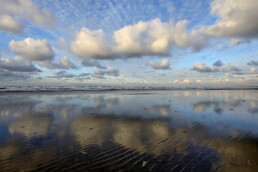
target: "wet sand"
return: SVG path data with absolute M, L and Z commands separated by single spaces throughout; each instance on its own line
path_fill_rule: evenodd
M 258 171 L 258 90 L 220 90 L 156 91 L 104 91 L 100 92 L 92 91 L 37 93 L 0 93 L 0 171 L 199 171 Z

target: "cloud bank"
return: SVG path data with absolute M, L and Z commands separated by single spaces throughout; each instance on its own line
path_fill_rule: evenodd
M 91 58 L 96 59 L 104 59 L 127 58 L 149 56 L 162 56 L 169 55 L 170 48 L 174 45 L 184 48 L 191 48 L 197 51 L 205 47 L 206 43 L 204 37 L 194 30 L 189 32 L 186 28 L 189 22 L 185 20 L 176 23 L 172 21 L 166 23 L 157 18 L 146 22 L 141 21 L 133 25 L 126 26 L 120 29 L 113 32 L 112 39 L 108 39 L 106 35 L 103 30 L 90 30 L 86 28 L 82 28 L 75 36 L 75 39 L 71 42 L 70 46 L 71 52 L 85 59 Z

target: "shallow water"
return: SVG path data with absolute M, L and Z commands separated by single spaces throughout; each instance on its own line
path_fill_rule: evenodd
M 125 91 L 73 92 L 25 93 L 0 93 L 0 171 L 128 171 L 238 171 L 258 171 L 258 90 L 204 90 L 202 91 Z

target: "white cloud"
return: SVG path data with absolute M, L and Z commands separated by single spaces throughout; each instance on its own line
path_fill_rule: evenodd
M 65 56 L 60 59 L 60 63 L 61 65 L 66 67 L 67 68 L 76 68 L 74 64 Z
M 45 9 L 41 9 L 30 0 L 0 0 L 0 5 L 1 3 L 0 10 L 0 15 L 3 14 L 9 14 L 20 18 L 21 19 L 29 21 L 34 23 L 38 25 L 50 26 L 54 26 L 56 22 L 56 20 L 53 14 L 49 11 Z
M 9 45 L 9 48 L 15 52 L 17 54 L 18 54 L 24 58 L 30 60 L 34 61 L 38 61 L 51 60 L 55 55 L 51 47 L 46 40 L 35 40 L 31 38 L 26 38 L 25 40 L 21 41 L 16 41 L 12 40 Z
M 198 83 L 202 83 L 202 80 L 198 79 L 195 81 Z
M 207 45 L 206 36 L 202 34 L 197 30 L 187 31 L 187 29 L 186 29 L 189 22 L 190 21 L 184 20 L 182 20 L 177 23 L 175 27 L 174 38 L 175 41 L 177 45 L 183 48 L 191 48 L 195 51 L 198 51 L 206 47 Z
M 39 61 L 38 64 L 44 67 L 46 67 L 50 69 L 75 69 L 76 67 L 69 59 L 69 58 L 65 56 L 61 58 L 60 57 L 60 61 L 58 64 L 56 61 L 52 60 L 43 61 Z
M 4 58 L 0 58 L 0 69 L 9 71 L 24 72 L 37 72 L 35 71 L 39 72 L 40 70 L 35 67 L 30 61 L 25 60 L 20 57 L 17 56 L 12 59 Z
M 82 28 L 80 32 L 76 33 L 75 38 L 71 43 L 70 48 L 73 53 L 84 58 L 106 59 L 123 58 L 133 57 L 152 56 L 163 56 L 169 54 L 172 46 L 176 45 L 183 48 L 191 48 L 197 51 L 205 47 L 206 43 L 205 41 L 205 37 L 201 35 L 195 30 L 189 32 L 186 28 L 189 22 L 185 20 L 179 22 L 175 24 L 171 21 L 166 23 L 157 18 L 152 20 L 145 22 L 140 21 L 133 25 L 129 25 L 115 31 L 112 36 L 112 40 L 107 38 L 106 34 L 101 30 L 90 30 L 86 28 Z
M 185 84 L 189 84 L 191 81 L 188 79 L 184 79 L 184 81 L 183 79 L 181 83 Z
M 130 56 L 131 53 L 132 55 L 132 56 L 140 54 L 144 51 L 143 48 L 144 41 L 141 38 L 141 37 L 144 31 L 145 32 L 148 26 L 149 25 L 145 22 L 141 22 L 141 21 L 134 25 L 132 25 L 126 26 L 114 32 L 113 38 L 116 45 L 114 48 L 115 51 L 118 52 L 126 54 Z
M 79 31 L 81 32 L 76 33 L 75 40 L 71 42 L 71 44 L 70 48 L 73 53 L 79 56 L 86 58 L 90 58 L 103 59 L 109 56 L 110 56 L 110 54 L 109 49 L 110 51 L 110 47 L 108 44 L 107 39 L 105 33 L 101 30 L 96 30 L 92 31 L 86 28 L 83 28 Z
M 174 80 L 173 83 L 178 83 L 179 81 L 178 80 Z
M 162 60 L 159 62 L 150 61 L 149 64 L 152 68 L 157 69 L 170 69 L 170 64 L 168 59 L 163 59 L 165 60 Z
M 249 72 L 251 74 L 255 74 L 256 72 L 256 68 L 254 67 L 252 67 Z
M 5 31 L 13 34 L 17 34 L 23 32 L 24 28 L 24 25 L 9 15 L 0 15 L 0 30 L 4 30 Z
M 258 37 L 258 9 L 257 11 L 258 1 L 256 0 L 213 0 L 211 3 L 211 9 L 210 14 L 218 16 L 218 18 L 217 22 L 213 25 L 201 28 L 201 31 L 206 34 L 213 36 L 226 37 L 234 37 L 249 38 Z
M 143 80 L 144 84 L 148 84 L 150 83 L 146 80 Z

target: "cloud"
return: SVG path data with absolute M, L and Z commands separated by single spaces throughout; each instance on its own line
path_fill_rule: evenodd
M 173 83 L 178 83 L 179 81 L 178 80 L 174 80 Z
M 248 43 L 251 42 L 246 39 L 242 40 L 237 38 L 232 38 L 230 41 L 229 49 L 231 47 L 237 46 L 235 45 L 239 45 L 244 43 Z
M 138 24 L 126 26 L 114 32 L 113 38 L 116 45 L 114 48 L 114 51 L 119 52 L 129 57 L 132 56 L 138 56 L 145 53 L 143 52 L 146 51 L 144 45 L 145 44 L 143 40 L 142 39 L 141 35 L 147 30 L 148 24 L 145 22 L 140 21 L 140 22 L 136 23 Z
M 27 137 L 37 136 L 42 135 L 46 135 L 48 130 L 49 129 L 51 124 L 53 121 L 53 114 L 39 112 L 39 113 L 24 114 L 19 118 L 9 125 L 8 129 L 11 134 L 17 133 L 22 134 Z M 36 118 L 35 119 L 35 114 L 38 117 Z
M 205 48 L 208 44 L 207 41 L 207 37 L 201 33 L 197 30 L 187 31 L 186 27 L 187 28 L 189 21 L 185 20 L 182 20 L 177 23 L 175 28 L 174 37 L 176 44 L 183 48 L 191 48 L 195 51 L 200 51 L 200 50 Z
M 39 61 L 38 64 L 44 67 L 46 67 L 50 69 L 74 69 L 77 67 L 65 56 L 61 58 L 60 57 L 60 61 L 58 64 L 56 61 L 52 60 L 43 61 Z
M 164 116 L 168 116 L 170 113 L 170 106 L 168 105 L 156 105 L 152 106 L 152 107 L 148 109 L 149 114 L 160 114 Z
M 4 58 L 0 58 L 0 69 L 11 71 L 22 72 L 40 72 L 40 70 L 35 67 L 30 61 L 25 60 L 20 57 L 17 56 L 12 59 Z
M 70 26 L 66 28 L 70 31 L 71 31 L 75 29 L 76 28 L 72 25 L 70 25 Z
M 106 67 L 101 65 L 98 61 L 95 60 L 85 59 L 82 61 L 82 65 L 86 67 L 95 67 L 101 69 L 106 69 Z
M 237 73 L 241 72 L 241 69 L 238 68 L 234 66 L 230 65 L 229 65 L 225 67 L 224 66 L 223 71 L 228 72 L 237 72 Z
M 189 84 L 191 81 L 189 79 L 185 79 L 180 82 L 184 84 Z
M 17 54 L 18 54 L 24 58 L 29 60 L 36 61 L 52 60 L 55 55 L 51 47 L 47 41 L 45 40 L 35 40 L 31 38 L 26 38 L 25 40 L 21 41 L 16 41 L 12 40 L 9 44 L 9 48 Z
M 60 59 L 60 64 L 65 67 L 68 68 L 76 68 L 76 66 L 65 56 Z
M 252 61 L 247 63 L 247 65 L 254 66 L 258 66 L 258 60 L 256 61 L 252 60 Z
M 145 22 L 141 21 L 134 25 L 130 25 L 123 28 L 114 32 L 113 38 L 116 46 L 115 50 L 127 56 L 161 56 L 168 55 L 170 50 L 173 45 L 176 45 L 182 48 L 192 48 L 197 51 L 205 47 L 205 41 L 201 34 L 200 36 L 195 30 L 189 31 L 186 29 L 189 22 L 187 20 L 183 20 L 175 23 L 171 20 L 170 22 L 163 22 L 158 18 Z
M 219 60 L 217 61 L 213 64 L 214 67 L 213 68 L 208 66 L 207 67 L 205 63 L 203 63 L 197 62 L 193 64 L 193 66 L 192 70 L 203 73 L 213 73 L 222 71 L 225 72 L 234 72 L 236 74 L 243 74 L 241 69 L 232 65 L 228 64 L 227 66 L 222 67 L 224 64 L 220 61 L 222 60 Z
M 152 56 L 162 56 L 169 55 L 171 49 L 174 44 L 182 48 L 191 48 L 196 51 L 198 51 L 203 48 L 207 45 L 205 37 L 199 34 L 199 32 L 194 30 L 190 31 L 187 30 L 188 21 L 186 20 L 180 21 L 175 24 L 172 20 L 169 22 L 163 22 L 158 18 L 145 22 L 141 21 L 133 25 L 129 25 L 122 28 L 113 32 L 112 39 L 108 39 L 105 33 L 101 30 L 90 30 L 86 28 L 81 28 L 81 30 L 75 35 L 75 39 L 71 42 L 70 46 L 71 52 L 83 58 L 104 59 L 127 58 L 133 57 Z
M 161 69 L 165 70 L 166 69 L 170 69 L 170 67 L 169 60 L 167 59 L 163 59 L 165 60 L 162 60 L 159 62 L 150 61 L 148 64 L 153 68 L 156 69 Z
M 73 79 L 71 78 L 80 79 L 90 79 L 89 75 L 90 77 L 90 74 L 88 73 L 81 73 L 77 75 L 68 73 L 67 71 L 60 71 L 58 72 L 57 72 L 53 75 L 55 76 L 49 76 L 49 78 L 65 79 Z
M 52 76 L 49 78 L 72 78 L 76 76 L 74 74 L 70 74 L 66 72 L 68 71 L 58 71 L 60 72 L 56 72 L 55 75 L 56 76 Z
M 249 72 L 249 74 L 255 74 L 256 72 L 256 68 L 254 67 L 252 67 Z
M 104 75 L 93 75 L 94 78 L 102 79 L 106 79 L 108 78 L 104 77 Z
M 207 64 L 203 63 L 201 63 L 197 62 L 193 64 L 193 66 L 192 70 L 203 73 L 207 73 L 218 72 L 220 71 L 216 68 L 212 68 L 205 65 Z
M 61 36 L 58 40 L 58 42 L 61 46 L 65 47 L 67 44 L 66 40 L 62 37 Z
M 82 28 L 75 36 L 75 40 L 71 42 L 70 48 L 73 53 L 79 56 L 81 56 L 85 58 L 90 58 L 103 59 L 111 55 L 109 51 L 110 50 L 105 33 L 101 30 L 98 30 L 92 31 L 86 28 Z
M 202 83 L 202 80 L 198 79 L 195 81 L 198 83 Z
M 167 22 L 163 22 L 158 18 L 147 21 L 140 21 L 132 25 L 128 25 L 115 31 L 107 36 L 103 30 L 91 30 L 83 27 L 75 36 L 75 39 L 70 43 L 70 48 L 73 53 L 83 58 L 104 59 L 129 58 L 148 56 L 166 56 L 170 54 L 173 47 L 188 48 L 192 49 L 194 51 L 199 51 L 208 46 L 208 41 L 212 38 L 230 38 L 230 47 L 234 46 L 258 37 L 258 11 L 255 7 L 258 6 L 258 0 L 213 0 L 211 3 L 211 9 L 210 14 L 218 17 L 217 21 L 213 25 L 203 26 L 195 31 L 195 29 L 189 30 L 187 29 L 189 22 L 188 20 L 183 20 L 176 22 L 171 21 Z
M 117 76 L 115 77 L 119 76 L 119 70 L 115 68 L 108 67 L 107 69 L 101 70 L 99 69 L 95 70 L 94 75 L 95 76 L 102 76 L 106 75 L 111 76 Z
M 221 60 L 217 60 L 217 61 L 213 63 L 213 66 L 220 67 L 224 65 Z
M 205 34 L 212 36 L 225 37 L 238 37 L 246 39 L 247 38 L 257 38 L 258 36 L 258 9 L 257 11 L 258 1 L 256 0 L 213 0 L 211 3 L 211 9 L 210 14 L 217 16 L 218 18 L 217 22 L 213 25 L 207 26 L 202 27 L 200 30 L 201 31 Z
M 0 80 L 3 81 L 8 81 L 6 82 L 12 81 L 23 80 L 21 81 L 27 80 L 31 78 L 31 75 L 36 74 L 33 72 L 20 72 L 12 71 L 4 70 L 0 69 Z
M 24 28 L 24 25 L 9 15 L 0 15 L 0 30 L 3 30 L 9 33 L 13 34 L 17 34 L 23 32 Z
M 1 3 L 0 10 L 0 15 L 4 14 L 4 15 L 8 14 L 14 16 L 15 16 L 21 19 L 26 20 L 38 25 L 49 26 L 51 27 L 55 25 L 56 21 L 56 20 L 53 14 L 49 11 L 45 9 L 39 9 L 39 7 L 30 0 L 0 0 L 0 5 Z
M 78 77 L 87 77 L 91 74 L 87 73 L 80 73 L 80 74 L 76 76 Z

